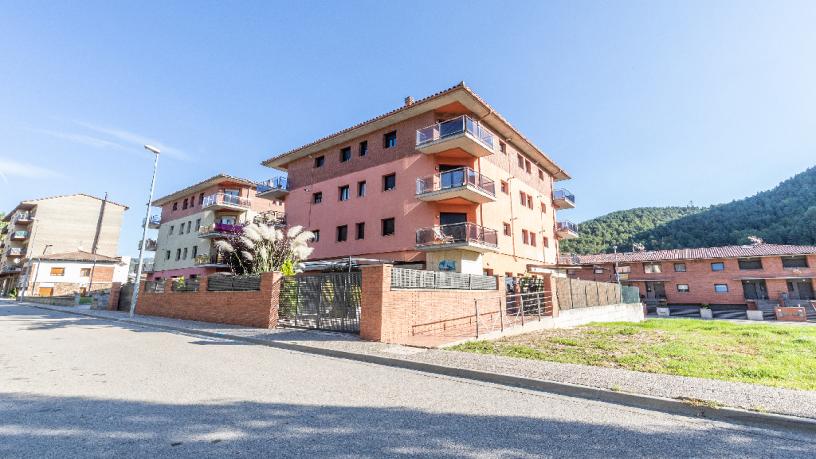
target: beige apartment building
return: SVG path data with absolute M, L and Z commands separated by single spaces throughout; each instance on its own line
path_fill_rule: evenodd
M 0 232 L 0 291 L 7 295 L 14 287 L 20 291 L 31 286 L 30 271 L 33 261 L 42 256 L 80 252 L 99 255 L 103 257 L 116 257 L 124 213 L 129 207 L 108 200 L 85 194 L 77 193 L 22 201 L 2 219 L 8 224 Z

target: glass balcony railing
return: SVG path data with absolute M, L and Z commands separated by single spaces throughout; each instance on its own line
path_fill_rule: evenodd
M 33 215 L 32 213 L 27 211 L 22 211 L 24 212 L 17 212 L 14 217 L 14 222 L 20 224 L 25 224 L 30 223 L 33 219 Z
M 225 257 L 218 255 L 199 255 L 194 258 L 194 264 L 199 266 L 204 265 L 228 265 Z
M 147 223 L 149 227 L 154 228 L 158 227 L 161 223 L 161 216 L 159 215 L 152 215 L 147 220 L 143 218 L 142 225 L 143 226 Z
M 416 232 L 416 246 L 422 247 L 461 244 L 474 244 L 492 247 L 496 247 L 498 242 L 497 231 L 492 229 L 483 227 L 474 223 L 465 222 L 418 229 Z
M 468 116 L 464 115 L 458 117 L 431 125 L 421 129 L 417 130 L 416 139 L 417 148 L 446 138 L 461 134 L 468 133 L 490 150 L 495 150 L 495 135 L 488 129 L 479 122 L 474 120 Z
M 433 175 L 417 179 L 416 195 L 455 188 L 466 186 L 472 186 L 492 196 L 495 196 L 495 184 L 492 180 L 468 167 L 463 167 L 438 173 Z
M 280 191 L 289 191 L 289 186 L 288 182 L 287 177 L 276 177 L 276 178 L 267 180 L 260 182 L 256 182 L 256 194 L 262 194 L 271 191 L 275 190 Z
M 199 235 L 220 234 L 228 235 L 233 234 L 239 234 L 243 232 L 244 226 L 239 224 L 214 223 L 214 224 L 202 227 L 198 230 Z
M 219 193 L 215 193 L 204 198 L 202 207 L 205 208 L 215 206 L 227 206 L 249 208 L 251 204 L 250 199 L 233 194 Z
M 16 240 L 23 240 L 29 237 L 29 233 L 30 232 L 22 230 L 18 230 L 11 233 L 11 239 Z
M 558 189 L 553 191 L 553 201 L 561 201 L 565 202 L 570 205 L 574 206 L 575 202 L 575 195 L 569 191 L 565 189 Z
M 25 248 L 17 247 L 10 247 L 6 252 L 7 255 L 11 257 L 17 257 L 24 256 L 26 252 Z
M 558 221 L 556 227 L 557 231 L 562 232 L 567 232 L 578 233 L 578 229 L 577 224 L 569 221 Z

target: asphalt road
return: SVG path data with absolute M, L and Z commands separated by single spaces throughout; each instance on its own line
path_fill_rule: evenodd
M 417 372 L 143 328 L 4 303 L 0 308 L 0 457 L 222 457 L 229 456 L 322 457 L 376 457 L 399 456 L 455 457 L 813 457 L 816 440 L 800 434 L 756 429 L 511 388 L 423 374 Z

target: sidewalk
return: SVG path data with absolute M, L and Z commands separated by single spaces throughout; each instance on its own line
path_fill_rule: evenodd
M 580 397 L 596 399 L 653 409 L 677 410 L 678 400 L 690 402 L 696 411 L 688 414 L 705 416 L 727 411 L 717 407 L 728 407 L 755 412 L 807 418 L 816 422 L 816 391 L 801 391 L 705 379 L 646 373 L 624 370 L 485 355 L 436 349 L 425 349 L 363 341 L 357 335 L 308 330 L 283 328 L 268 330 L 147 316 L 128 317 L 127 313 L 114 311 L 84 310 L 69 307 L 22 303 L 27 306 L 181 332 L 266 345 L 296 351 L 350 359 L 521 387 L 526 387 Z

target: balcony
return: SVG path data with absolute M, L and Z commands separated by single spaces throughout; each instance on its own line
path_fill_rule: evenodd
M 267 211 L 261 213 L 257 215 L 252 219 L 255 224 L 265 224 L 270 226 L 279 227 L 286 225 L 286 215 L 284 212 L 276 211 Z
M 416 249 L 421 250 L 441 250 L 458 249 L 474 251 L 483 253 L 497 250 L 497 231 L 473 223 L 467 222 L 417 229 L 416 234 Z
M 23 212 L 18 212 L 14 217 L 13 223 L 20 225 L 25 225 L 30 224 L 33 220 L 33 214 L 27 211 Z
M 200 255 L 194 258 L 194 265 L 201 267 L 225 268 L 229 266 L 226 260 L 223 256 L 215 255 Z
M 243 233 L 243 225 L 216 223 L 213 224 L 205 227 L 201 227 L 198 232 L 200 238 L 222 238 Z
M 558 189 L 553 192 L 553 205 L 558 209 L 570 209 L 575 207 L 575 197 L 572 193 L 567 190 L 563 189 Z
M 154 229 L 158 229 L 161 224 L 161 216 L 159 215 L 151 215 L 148 220 L 144 219 L 143 218 L 142 225 L 143 227 L 147 222 L 148 228 Z
M 15 264 L 7 263 L 2 266 L 2 272 L 5 273 L 10 273 L 21 272 L 21 265 L 17 264 Z
M 556 225 L 556 236 L 560 239 L 573 239 L 579 237 L 577 225 L 574 223 L 567 221 L 559 221 Z
M 21 257 L 25 255 L 26 253 L 26 249 L 21 247 L 11 247 L 6 250 L 6 255 L 10 257 Z
M 457 200 L 480 204 L 495 201 L 495 182 L 470 168 L 464 167 L 439 173 L 426 177 L 417 179 L 416 188 L 417 199 L 424 201 L 446 201 Z
M 286 177 L 278 177 L 276 178 L 256 183 L 256 196 L 261 198 L 275 200 L 285 199 L 289 192 L 289 185 Z
M 432 154 L 454 149 L 459 149 L 475 157 L 483 157 L 493 154 L 495 150 L 496 136 L 479 122 L 467 116 L 463 115 L 458 117 L 417 130 L 416 139 L 416 148 L 423 153 Z
M 157 249 L 157 241 L 154 239 L 146 239 L 145 244 L 145 251 L 150 251 L 155 252 Z M 142 241 L 138 241 L 137 246 L 137 250 L 141 250 L 142 245 Z
M 26 240 L 29 236 L 29 231 L 19 230 L 11 233 L 11 240 L 21 241 L 22 240 Z
M 237 195 L 221 193 L 215 193 L 204 198 L 202 208 L 208 208 L 212 210 L 246 210 L 250 208 L 251 203 L 250 199 L 242 197 Z

